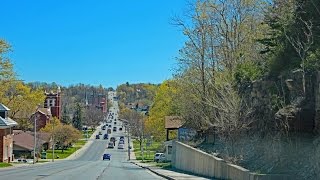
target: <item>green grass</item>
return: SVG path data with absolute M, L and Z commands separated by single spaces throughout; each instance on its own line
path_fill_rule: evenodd
M 92 131 L 90 128 L 88 131 L 88 138 L 90 138 L 92 134 L 93 134 L 95 130 Z M 84 130 L 83 132 L 83 137 L 84 139 L 87 138 L 87 134 Z
M 166 162 L 168 163 L 156 163 L 156 166 L 160 167 L 164 169 L 168 169 L 172 168 L 172 166 L 170 162 Z
M 56 150 L 54 151 L 55 157 L 55 159 L 64 159 L 71 155 L 72 154 L 79 149 L 81 148 L 77 146 L 73 147 L 71 147 L 67 149 L 62 152 L 62 150 Z M 47 150 L 47 159 L 52 159 L 52 150 Z M 57 158 L 58 157 L 60 158 Z
M 146 147 L 146 143 L 145 142 L 142 144 L 144 147 L 144 158 L 142 158 L 142 153 L 140 149 L 140 146 L 139 141 L 135 140 L 133 142 L 134 152 L 137 160 L 141 160 L 144 159 L 144 161 L 149 162 L 153 162 L 154 156 L 155 154 L 162 145 L 162 143 L 160 142 L 153 142 L 150 147 Z
M 11 164 L 7 163 L 0 163 L 0 168 L 4 168 L 12 166 Z
M 57 150 L 53 151 L 56 153 L 54 153 L 55 155 L 55 159 L 64 159 L 66 158 L 82 147 L 82 146 L 86 144 L 87 141 L 85 140 L 79 140 L 73 145 L 74 146 L 67 149 L 62 152 L 62 150 Z M 52 150 L 47 150 L 47 159 L 52 159 Z M 60 158 L 57 158 L 58 157 Z

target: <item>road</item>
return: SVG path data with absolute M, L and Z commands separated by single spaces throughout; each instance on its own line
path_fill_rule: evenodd
M 141 168 L 127 161 L 128 158 L 127 153 L 127 139 L 124 141 L 126 142 L 124 150 L 117 149 L 117 143 L 115 149 L 106 149 L 109 140 L 103 140 L 101 135 L 101 139 L 93 139 L 91 144 L 81 156 L 77 157 L 73 160 L 59 160 L 59 161 L 42 164 L 30 165 L 21 167 L 17 167 L 5 169 L 0 169 L 0 180 L 6 180 L 10 179 L 15 180 L 77 180 L 102 180 L 106 179 L 111 180 L 139 180 L 143 179 L 149 180 L 164 179 L 155 175 L 149 171 Z M 117 102 L 113 102 L 114 108 L 111 109 L 115 119 L 118 113 Z M 117 137 L 119 141 L 119 136 L 124 136 L 124 130 L 120 132 L 112 132 L 111 136 Z M 111 154 L 111 160 L 102 161 L 102 154 L 107 153 Z M 117 127 L 121 127 L 121 123 L 117 121 Z M 107 130 L 103 131 L 101 130 L 103 134 L 107 133 Z M 113 98 L 109 93 L 109 98 Z M 114 118 L 112 124 L 114 127 Z

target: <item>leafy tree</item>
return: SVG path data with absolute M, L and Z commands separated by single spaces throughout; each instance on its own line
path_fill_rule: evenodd
M 176 103 L 175 98 L 178 94 L 177 93 L 177 84 L 172 80 L 170 81 L 166 81 L 161 84 L 158 89 L 155 96 L 153 105 L 152 106 L 150 110 L 149 116 L 146 120 L 145 122 L 146 132 L 151 135 L 154 136 L 155 139 L 160 140 L 165 140 L 165 133 L 166 135 L 165 126 L 165 116 L 178 115 L 180 115 L 178 111 L 180 111 L 179 110 Z
M 74 143 L 79 139 L 81 138 L 81 133 L 76 129 L 70 125 L 68 125 L 60 123 L 59 119 L 58 119 L 54 117 L 49 124 L 48 124 L 43 128 L 39 131 L 53 134 L 55 145 L 63 151 L 64 150 L 69 147 L 72 143 Z
M 71 124 L 71 119 L 68 112 L 66 107 L 63 107 L 62 117 L 61 122 L 65 124 Z
M 72 122 L 73 127 L 74 127 L 79 130 L 82 130 L 83 116 L 82 108 L 79 103 L 77 103 L 75 112 L 73 117 Z

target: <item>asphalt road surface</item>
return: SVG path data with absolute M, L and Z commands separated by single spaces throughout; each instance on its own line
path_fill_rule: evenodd
M 117 149 L 119 137 L 125 135 L 123 131 L 117 131 L 118 132 L 114 132 L 108 137 L 115 136 L 118 140 L 114 149 L 106 149 L 109 140 L 103 140 L 102 135 L 100 139 L 94 139 L 92 144 L 81 156 L 77 157 L 73 160 L 60 160 L 52 163 L 40 164 L 4 169 L 0 169 L 0 180 L 77 180 L 144 180 L 164 179 L 146 170 L 141 168 L 127 161 L 128 157 L 127 152 L 127 139 L 125 139 L 125 149 Z M 114 119 L 117 118 L 117 106 L 111 110 L 114 115 L 112 122 L 112 128 L 114 125 Z M 111 154 L 111 160 L 102 160 L 103 153 L 107 153 Z M 121 123 L 117 121 L 117 129 L 121 128 Z M 116 94 L 109 94 L 109 99 Z M 114 105 L 117 105 L 117 102 L 113 102 Z M 102 134 L 107 133 L 106 129 Z

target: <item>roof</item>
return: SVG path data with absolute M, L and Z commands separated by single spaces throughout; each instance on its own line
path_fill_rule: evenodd
M 10 109 L 4 105 L 0 103 L 0 111 L 10 111 Z
M 165 129 L 177 129 L 181 127 L 184 123 L 182 119 L 182 117 L 178 116 L 166 116 L 165 119 Z
M 14 145 L 24 148 L 28 150 L 32 151 L 34 147 L 34 136 L 31 135 L 31 134 L 24 132 L 19 132 L 13 136 Z M 36 141 L 40 144 L 44 144 L 45 142 L 43 140 L 39 139 Z
M 39 108 L 38 111 L 39 112 L 45 115 L 50 116 L 51 116 L 51 112 L 50 108 Z
M 5 119 L 1 117 L 0 118 L 0 129 L 3 128 L 7 128 L 11 127 L 16 126 L 19 124 L 10 118 L 7 118 Z

